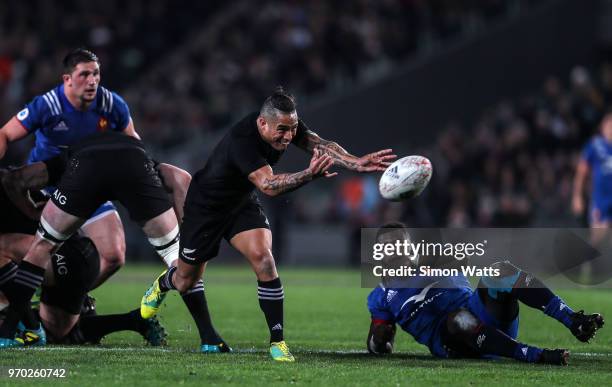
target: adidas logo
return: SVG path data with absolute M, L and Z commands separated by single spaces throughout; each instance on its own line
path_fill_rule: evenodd
M 279 323 L 277 324 L 271 328 L 272 331 L 277 330 L 282 330 L 283 328 L 281 324 Z
M 398 292 L 394 290 L 389 290 L 386 298 L 387 302 L 389 302 L 396 296 Z
M 389 169 L 385 172 L 385 175 L 395 179 L 399 179 L 398 170 L 398 166 L 394 166 L 393 168 Z
M 528 349 L 527 347 L 523 347 L 521 350 L 524 356 L 527 356 Z
M 68 131 L 69 129 L 69 128 L 65 123 L 64 121 L 61 121 L 51 130 L 56 131 Z
M 559 310 L 561 311 L 566 308 L 567 308 L 567 305 L 563 303 L 560 303 Z

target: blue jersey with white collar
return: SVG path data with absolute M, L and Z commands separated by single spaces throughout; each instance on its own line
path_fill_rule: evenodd
M 582 157 L 590 166 L 592 173 L 592 205 L 601 211 L 608 212 L 608 215 L 612 215 L 612 143 L 608 142 L 603 136 L 596 136 L 585 146 Z
M 123 131 L 129 123 L 130 119 L 129 108 L 123 99 L 117 94 L 99 86 L 95 99 L 86 111 L 77 110 L 70 103 L 64 93 L 64 86 L 60 85 L 46 93 L 36 97 L 22 110 L 16 116 L 18 120 L 29 133 L 35 133 L 36 139 L 35 145 L 29 156 L 28 163 L 49 159 L 59 154 L 61 150 L 96 132 L 105 131 Z
M 455 277 L 415 277 L 408 279 L 409 283 L 401 285 L 410 287 L 394 288 L 386 288 L 381 285 L 373 290 L 369 295 L 367 300 L 368 308 L 373 319 L 378 319 L 397 323 L 405 331 L 414 337 L 416 341 L 427 346 L 434 355 L 446 357 L 446 352 L 439 342 L 440 338 L 439 332 L 444 319 L 449 313 L 467 305 L 470 298 L 474 294 L 467 279 L 462 275 Z

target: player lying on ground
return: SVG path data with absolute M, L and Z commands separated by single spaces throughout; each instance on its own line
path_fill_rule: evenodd
M 3 157 L 9 143 L 35 133 L 36 141 L 28 159 L 28 164 L 49 159 L 60 154 L 61 150 L 80 141 L 90 135 L 102 131 L 122 132 L 133 137 L 138 138 L 127 104 L 120 96 L 100 85 L 101 75 L 99 59 L 93 52 L 80 48 L 72 51 L 66 55 L 63 61 L 62 83 L 44 94 L 37 96 L 0 129 L 0 159 Z M 100 253 L 101 259 L 101 273 L 95 285 L 98 286 L 125 264 L 125 240 L 123 226 L 115 207 L 111 202 L 102 202 L 82 226 L 83 232 L 93 240 Z M 53 192 L 54 188 L 48 187 L 49 193 Z
M 317 178 L 335 176 L 328 171 L 334 165 L 358 172 L 383 171 L 395 157 L 390 149 L 358 157 L 351 155 L 336 143 L 322 139 L 308 128 L 298 117 L 294 97 L 280 89 L 265 100 L 259 112 L 251 113 L 229 130 L 213 151 L 204 168 L 196 173 L 189 188 L 185 204 L 185 215 L 181 226 L 180 257 L 177 267 L 162 273 L 143 297 L 141 309 L 143 317 L 152 316 L 157 312 L 167 291 L 173 289 L 184 291 L 192 287 L 201 278 L 207 261 L 217 256 L 221 241 L 225 239 L 249 261 L 256 275 L 259 303 L 264 314 L 270 333 L 270 354 L 275 361 L 295 361 L 284 340 L 283 300 L 284 293 L 272 253 L 272 236 L 268 221 L 256 195 L 255 189 L 271 197 L 295 190 Z M 274 173 L 273 167 L 291 143 L 312 155 L 310 164 L 305 170 L 295 173 Z M 224 350 L 223 342 L 219 345 L 202 346 L 202 351 L 220 352 Z M 210 331 L 211 326 L 198 327 Z
M 132 219 L 141 225 L 151 244 L 169 265 L 176 260 L 178 252 L 178 222 L 153 161 L 148 157 L 140 140 L 118 133 L 107 132 L 94 135 L 68 150 L 64 155 L 25 167 L 31 178 L 29 187 L 38 187 L 59 182 L 57 189 L 44 207 L 36 235 L 27 253 L 12 277 L 3 284 L 2 289 L 27 329 L 34 330 L 38 328 L 36 321 L 29 317 L 30 301 L 35 290 L 42 282 L 44 273 L 51 256 L 85 221 L 105 200 L 118 200 L 126 207 Z M 28 213 L 35 212 L 28 200 L 24 200 L 24 192 L 16 194 L 11 190 L 11 199 Z M 2 337 L 9 339 L 14 338 L 14 333 L 5 328 Z
M 43 328 L 30 333 L 20 329 L 14 339 L 0 339 L 0 346 L 15 346 L 21 343 L 41 345 L 48 341 L 52 343 L 76 344 L 97 342 L 106 334 L 122 330 L 133 330 L 139 332 L 153 345 L 160 345 L 164 343 L 165 332 L 157 321 L 143 320 L 138 310 L 123 314 L 104 316 L 95 316 L 95 306 L 91 305 L 82 315 L 82 306 L 88 290 L 92 287 L 99 274 L 100 262 L 96 248 L 89 238 L 73 235 L 52 257 L 52 270 L 46 270 L 42 288 L 39 317 Z M 0 270 L 0 288 L 17 271 L 17 266 L 33 242 L 38 222 L 25 216 L 7 197 L 3 186 L 0 185 Z M 7 322 L 6 328 L 16 324 L 18 316 L 7 306 L 8 302 L 1 292 L 0 303 L 4 307 L 2 320 Z M 0 179 L 4 177 L 8 172 L 0 168 Z
M 366 346 L 370 352 L 379 354 L 392 352 L 396 323 L 418 342 L 427 346 L 432 354 L 439 357 L 475 357 L 498 356 L 507 357 L 526 362 L 566 365 L 570 353 L 565 349 L 543 349 L 516 341 L 519 322 L 518 318 L 519 302 L 539 310 L 562 323 L 579 341 L 588 342 L 604 324 L 604 318 L 599 314 L 584 315 L 583 311 L 575 312 L 538 279 L 505 261 L 490 266 L 500 270 L 501 277 L 482 277 L 476 290 L 472 290 L 468 281 L 463 275 L 456 277 L 406 277 L 398 282 L 391 280 L 375 289 L 369 294 L 367 304 L 372 318 Z M 379 230 L 379 240 L 409 239 L 407 232 L 396 225 Z

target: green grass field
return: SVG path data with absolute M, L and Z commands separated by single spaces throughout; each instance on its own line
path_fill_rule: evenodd
M 360 288 L 359 272 L 343 270 L 280 269 L 285 289 L 285 325 L 286 339 L 297 361 L 293 364 L 278 364 L 269 359 L 267 353 L 267 331 L 263 316 L 259 309 L 254 278 L 247 268 L 221 267 L 212 263 L 207 273 L 207 293 L 215 324 L 222 335 L 237 352 L 232 354 L 204 355 L 198 353 L 199 341 L 196 329 L 178 295 L 169 296 L 159 318 L 169 331 L 169 347 L 159 349 L 144 346 L 136 333 L 121 333 L 108 336 L 101 346 L 67 347 L 50 347 L 34 350 L 5 350 L 0 352 L 0 384 L 7 385 L 43 384 L 48 383 L 79 386 L 104 385 L 205 385 L 228 384 L 259 385 L 479 385 L 609 385 L 612 380 L 612 328 L 603 328 L 591 344 L 580 343 L 559 323 L 527 307 L 521 309 L 519 340 L 544 347 L 568 347 L 571 351 L 570 366 L 564 367 L 524 364 L 513 361 L 441 360 L 431 357 L 427 349 L 413 342 L 409 335 L 398 332 L 394 356 L 384 358 L 367 356 L 365 349 L 365 337 L 370 323 L 364 300 L 369 290 Z M 126 312 L 138 306 L 141 295 L 160 268 L 132 266 L 124 269 L 93 295 L 98 299 L 98 314 Z M 573 308 L 600 312 L 612 317 L 612 291 L 571 291 L 559 292 Z M 67 368 L 66 379 L 8 379 L 6 367 Z

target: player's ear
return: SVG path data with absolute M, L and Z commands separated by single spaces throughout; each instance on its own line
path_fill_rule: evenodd
M 71 80 L 71 75 L 69 74 L 63 74 L 62 77 L 63 82 L 67 82 Z
M 267 129 L 267 122 L 265 118 L 261 115 L 259 115 L 257 119 L 257 124 L 260 129 Z

